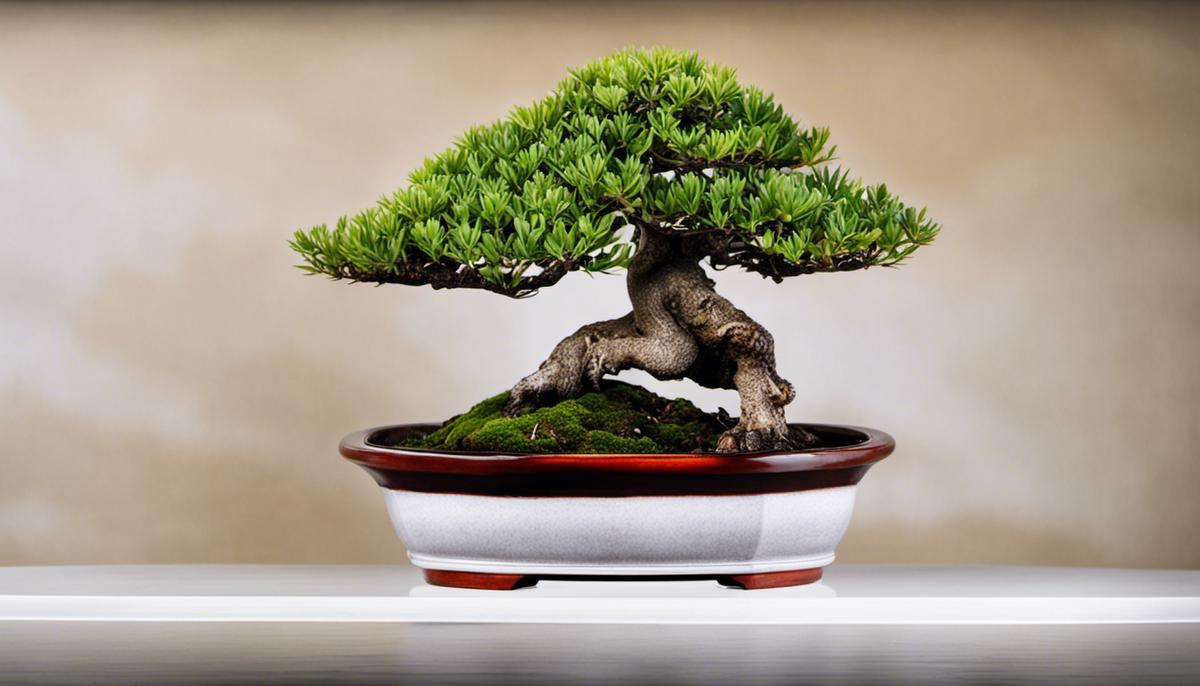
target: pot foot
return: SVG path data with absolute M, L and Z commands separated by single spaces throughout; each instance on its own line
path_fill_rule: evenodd
M 425 569 L 424 574 L 425 581 L 432 585 L 449 587 L 490 590 L 511 590 L 536 585 L 537 577 L 519 574 L 505 574 Z
M 750 590 L 794 586 L 814 583 L 822 578 L 822 567 L 777 572 L 711 576 L 629 576 L 557 575 L 550 578 L 573 580 L 628 580 L 632 581 L 690 579 L 714 579 L 723 586 Z M 489 590 L 511 590 L 535 586 L 540 578 L 533 575 L 454 571 L 426 569 L 423 574 L 426 582 L 432 585 L 448 587 Z
M 719 576 L 716 581 L 725 586 L 750 590 L 793 586 L 809 584 L 818 581 L 822 578 L 822 568 L 813 568 L 809 569 L 793 570 L 775 572 Z

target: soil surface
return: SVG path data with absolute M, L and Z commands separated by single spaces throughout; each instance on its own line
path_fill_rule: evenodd
M 723 412 L 716 414 L 704 412 L 685 399 L 667 399 L 639 386 L 606 380 L 600 390 L 511 417 L 504 416 L 501 411 L 509 397 L 508 391 L 482 401 L 463 414 L 452 418 L 427 436 L 405 442 L 402 447 L 441 450 L 545 454 L 561 453 L 592 454 L 634 453 L 638 454 L 714 452 L 719 435 L 736 424 L 736 420 Z

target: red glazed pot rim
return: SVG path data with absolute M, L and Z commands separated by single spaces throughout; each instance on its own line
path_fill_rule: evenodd
M 723 475 L 768 474 L 838 470 L 865 472 L 866 467 L 887 457 L 895 448 L 894 438 L 882 431 L 858 426 L 817 424 L 795 424 L 836 445 L 812 449 L 728 454 L 517 454 L 440 451 L 390 447 L 383 445 L 432 431 L 438 424 L 404 424 L 372 428 L 351 433 L 340 442 L 339 451 L 345 458 L 365 468 L 379 480 L 383 473 L 410 473 L 470 475 L 482 477 L 545 473 L 632 474 Z

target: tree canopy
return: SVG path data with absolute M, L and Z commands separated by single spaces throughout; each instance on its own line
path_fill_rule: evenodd
M 760 88 L 740 84 L 733 69 L 701 59 L 696 53 L 659 48 L 623 50 L 570 72 L 551 94 L 491 125 L 474 127 L 409 175 L 409 184 L 360 213 L 294 233 L 291 245 L 305 259 L 301 269 L 341 279 L 380 283 L 479 288 L 519 297 L 553 284 L 570 271 L 602 272 L 628 266 L 634 249 L 625 227 L 678 235 L 683 250 L 707 258 L 716 269 L 735 265 L 778 281 L 787 276 L 895 265 L 935 238 L 940 227 L 919 210 L 906 206 L 883 185 L 868 185 L 829 164 L 835 153 L 826 127 L 803 127 Z

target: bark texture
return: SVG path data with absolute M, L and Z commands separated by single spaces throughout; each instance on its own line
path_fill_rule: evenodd
M 741 414 L 738 424 L 724 433 L 717 444 L 719 452 L 748 452 L 796 447 L 812 440 L 810 436 L 788 429 L 783 408 L 795 398 L 793 386 L 777 374 L 773 338 L 767 330 L 718 294 L 699 263 L 700 255 L 691 256 L 682 238 L 640 226 L 639 248 L 627 272 L 627 289 L 634 310 L 620 318 L 588 324 L 559 343 L 539 369 L 514 385 L 505 411 L 512 414 L 529 405 L 574 397 L 598 386 L 602 377 L 632 368 L 642 369 L 662 380 L 689 378 L 706 387 L 734 389 L 739 393 Z

